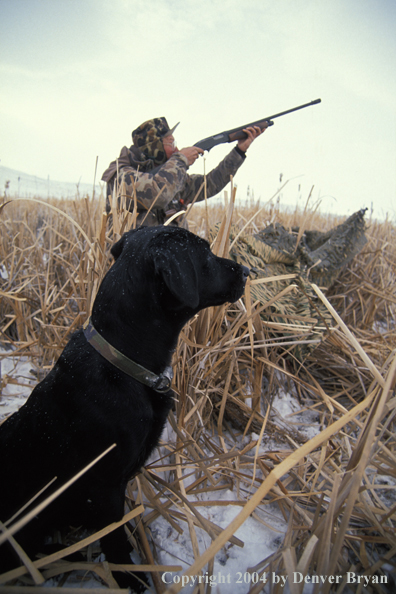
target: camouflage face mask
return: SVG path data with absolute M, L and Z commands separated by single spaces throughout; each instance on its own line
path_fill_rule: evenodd
M 146 158 L 152 160 L 156 166 L 160 165 L 166 162 L 167 159 L 162 140 L 166 136 L 172 134 L 178 124 L 171 129 L 169 127 L 165 117 L 151 119 L 145 122 L 132 132 L 132 137 L 133 143 L 143 154 Z

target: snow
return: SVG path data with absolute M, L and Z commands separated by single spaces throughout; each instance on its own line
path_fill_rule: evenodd
M 287 525 L 278 508 L 269 504 L 256 507 L 255 518 L 250 516 L 233 535 L 243 543 L 243 547 L 228 542 L 216 556 L 211 577 L 203 570 L 201 579 L 213 583 L 215 593 L 229 592 L 231 583 L 233 594 L 245 594 L 248 588 L 247 581 L 254 572 L 254 567 L 266 558 L 276 552 L 283 540 Z M 166 565 L 181 564 L 183 571 L 164 574 L 162 579 L 169 586 L 177 581 L 182 574 L 194 563 L 195 559 L 187 524 L 179 523 L 183 530 L 182 534 L 175 530 L 161 515 L 150 526 L 152 537 L 155 543 L 160 563 Z M 241 511 L 244 500 L 250 494 L 244 493 L 238 498 L 236 491 L 224 487 L 223 491 L 205 492 L 197 496 L 187 495 L 189 501 L 193 504 L 199 502 L 205 503 L 215 500 L 226 504 L 201 505 L 196 507 L 200 514 L 224 530 Z M 200 555 L 210 546 L 211 540 L 206 531 L 195 527 Z M 164 444 L 173 438 L 174 434 L 168 422 L 162 437 Z M 148 463 L 165 455 L 167 450 L 163 447 L 159 447 Z M 189 477 L 183 481 L 186 488 L 196 477 L 188 476 L 192 470 L 186 469 L 182 475 Z M 182 594 L 192 591 L 193 582 L 191 579 L 181 590 Z M 258 436 L 253 435 L 244 439 L 243 444 L 248 440 L 256 441 Z M 224 434 L 226 441 L 228 434 Z M 165 458 L 164 465 L 168 464 Z
M 91 196 L 93 192 L 93 183 L 82 182 L 79 180 L 74 183 L 51 180 L 49 176 L 45 179 L 27 173 L 2 166 L 0 166 L 0 187 L 2 191 L 4 190 L 7 197 L 29 198 L 34 196 L 62 198 L 74 198 L 78 195 L 82 196 L 89 195 Z M 98 197 L 103 190 L 104 186 L 103 182 L 95 184 L 95 193 Z
M 31 372 L 35 369 L 30 360 L 26 357 L 16 355 L 11 351 L 4 348 L 0 347 L 0 375 L 1 381 L 0 404 L 0 421 L 11 414 L 17 411 L 23 404 L 37 382 L 37 377 Z
M 276 551 L 286 530 L 286 524 L 279 514 L 278 510 L 269 508 L 266 512 L 261 512 L 262 519 L 267 525 L 262 524 L 257 520 L 249 517 L 243 525 L 236 531 L 235 536 L 245 544 L 242 548 L 229 542 L 218 554 L 215 559 L 214 569 L 212 574 L 218 583 L 224 582 L 233 584 L 233 594 L 243 594 L 246 590 L 246 585 L 243 575 L 251 568 Z M 195 560 L 190 539 L 187 531 L 180 535 L 161 517 L 152 526 L 152 534 L 158 548 L 161 563 L 168 564 L 180 563 L 185 571 Z M 200 512 L 207 518 L 222 528 L 226 528 L 238 514 L 241 508 L 231 503 L 235 500 L 235 493 L 230 490 L 226 490 L 216 498 L 230 503 L 227 505 L 217 505 L 199 508 Z M 210 540 L 207 534 L 197 528 L 199 550 L 201 555 L 210 544 Z M 177 574 L 169 574 L 164 576 L 164 580 L 168 583 L 172 582 Z M 180 591 L 185 592 L 190 591 L 191 583 Z
M 299 432 L 303 434 L 309 440 L 320 432 L 320 428 L 317 415 L 309 410 L 301 410 L 300 404 L 295 396 L 280 389 L 275 396 L 272 403 L 272 419 L 276 424 L 276 413 L 283 419 L 295 425 Z

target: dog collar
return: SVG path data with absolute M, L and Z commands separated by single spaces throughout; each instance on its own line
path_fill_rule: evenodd
M 160 393 L 164 393 L 170 390 L 173 377 L 173 372 L 171 367 L 166 367 L 163 373 L 158 375 L 148 370 L 142 366 L 128 358 L 114 347 L 100 335 L 94 327 L 90 319 L 83 325 L 83 330 L 86 340 L 107 360 L 119 369 L 130 376 Z

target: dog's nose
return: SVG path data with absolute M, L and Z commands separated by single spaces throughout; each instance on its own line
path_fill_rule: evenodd
M 242 266 L 242 271 L 244 279 L 245 280 L 247 280 L 248 277 L 250 272 L 250 269 L 243 265 Z

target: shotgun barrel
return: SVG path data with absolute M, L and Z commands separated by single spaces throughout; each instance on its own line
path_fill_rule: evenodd
M 246 138 L 247 136 L 243 130 L 249 127 L 256 126 L 263 130 L 269 126 L 273 125 L 273 119 L 274 119 L 301 109 L 320 103 L 321 99 L 319 98 L 308 103 L 283 111 L 250 123 L 206 138 L 194 144 L 197 147 L 208 151 L 215 146 L 219 144 L 232 142 L 238 140 Z

